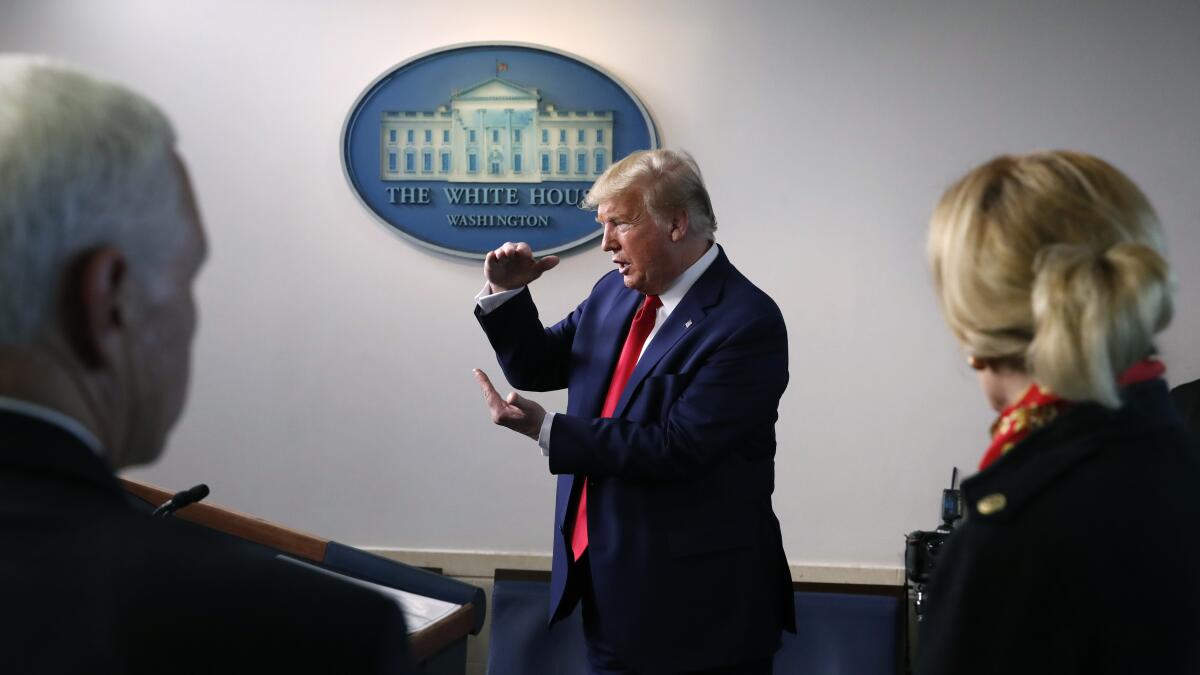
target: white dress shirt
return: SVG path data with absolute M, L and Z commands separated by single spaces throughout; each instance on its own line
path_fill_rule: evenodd
M 718 245 L 712 244 L 700 258 L 676 278 L 669 287 L 658 296 L 662 304 L 657 310 L 654 326 L 643 345 L 639 358 L 645 351 L 671 313 L 679 304 L 695 283 L 718 257 Z M 520 292 L 524 287 L 488 294 L 489 286 L 486 282 L 484 288 L 476 295 L 475 300 L 484 314 L 490 313 Z M 547 413 L 540 430 L 538 442 L 544 456 L 548 457 L 550 446 L 550 433 L 555 413 Z
M 59 411 L 40 405 L 21 400 L 4 397 L 0 397 L 0 410 L 11 412 L 34 418 L 64 430 L 73 435 L 99 456 L 103 456 L 102 445 L 95 435 L 81 423 L 75 419 Z

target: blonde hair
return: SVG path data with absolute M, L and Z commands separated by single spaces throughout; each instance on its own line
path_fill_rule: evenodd
M 640 191 L 646 210 L 656 222 L 665 223 L 681 209 L 687 212 L 689 225 L 696 233 L 713 241 L 717 223 L 698 165 L 687 152 L 659 149 L 634 152 L 609 167 L 593 185 L 581 206 L 586 209 L 595 209 L 603 202 L 635 191 Z
M 1169 324 L 1173 311 L 1170 275 L 1161 228 L 1149 202 L 1134 183 L 1113 166 L 1094 156 L 1071 151 L 1051 151 L 1019 156 L 1000 156 L 974 169 L 946 191 L 936 207 L 929 226 L 928 253 L 942 310 L 951 330 L 971 356 L 1014 361 L 1044 387 L 1070 400 L 1098 402 L 1113 409 L 1120 405 L 1117 378 L 1121 372 L 1153 351 L 1152 338 Z

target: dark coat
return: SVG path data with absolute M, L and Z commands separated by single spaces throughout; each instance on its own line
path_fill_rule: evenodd
M 0 672 L 28 674 L 255 673 L 409 673 L 403 616 L 395 605 L 366 591 L 273 559 L 274 552 L 173 518 L 154 518 L 134 508 L 104 462 L 73 435 L 57 427 L 26 416 L 0 410 Z
M 1193 440 L 1200 441 L 1200 379 L 1176 387 L 1171 392 L 1171 396 L 1176 406 L 1192 434 Z
M 542 327 L 528 289 L 480 319 L 509 382 L 518 389 L 541 391 L 568 388 L 568 411 L 553 418 L 548 469 L 559 476 L 554 530 L 551 619 L 562 618 L 574 605 L 566 579 L 572 571 L 566 525 L 568 506 L 577 499 L 575 475 L 588 476 L 589 564 L 603 636 L 620 659 L 641 673 L 694 670 L 765 658 L 777 648 L 781 628 L 794 629 L 791 581 L 771 498 L 774 486 L 775 424 L 779 399 L 787 384 L 787 338 L 783 318 L 774 302 L 733 267 L 722 251 L 665 321 L 640 358 L 612 418 L 599 418 L 609 382 L 634 313 L 644 296 L 626 287 L 616 271 L 603 277 L 582 304 L 564 320 L 548 328 Z
M 921 627 L 918 670 L 921 675 L 1052 674 L 1155 674 L 1200 673 L 1200 467 L 1162 379 L 1125 387 L 1122 407 L 1114 412 L 1095 404 L 1080 405 L 1025 439 L 994 464 L 962 484 L 968 519 L 947 543 L 929 589 L 928 623 Z

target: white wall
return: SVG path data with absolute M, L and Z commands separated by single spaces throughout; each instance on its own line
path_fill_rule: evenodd
M 0 49 L 56 54 L 125 81 L 160 102 L 176 123 L 210 233 L 212 258 L 197 287 L 202 314 L 190 405 L 161 464 L 136 475 L 175 488 L 206 480 L 221 503 L 358 545 L 542 552 L 548 551 L 554 483 L 532 442 L 490 425 L 469 371 L 475 365 L 499 372 L 470 311 L 482 277 L 477 265 L 432 256 L 393 235 L 360 206 L 343 179 L 337 148 L 341 122 L 362 88 L 395 63 L 442 45 L 479 40 L 524 41 L 571 51 L 608 69 L 638 93 L 656 118 L 667 145 L 692 150 L 706 172 L 728 254 L 782 306 L 791 332 L 791 384 L 781 404 L 776 502 L 792 562 L 899 565 L 904 531 L 932 525 L 950 466 L 973 467 L 986 444 L 991 414 L 936 310 L 922 256 L 924 223 L 939 192 L 967 168 L 998 152 L 1063 146 L 1088 150 L 1115 162 L 1145 188 L 1166 224 L 1179 284 L 1177 317 L 1161 342 L 1173 382 L 1200 377 L 1200 228 L 1200 37 L 1200 6 L 1193 2 L 841 2 L 592 1 L 458 2 L 0 1 Z M 533 289 L 545 318 L 556 319 L 571 309 L 610 264 L 594 245 L 571 257 Z M 560 408 L 565 398 L 550 394 L 539 399 Z

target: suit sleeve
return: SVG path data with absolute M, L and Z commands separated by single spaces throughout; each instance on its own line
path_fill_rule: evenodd
M 662 414 L 654 419 L 585 418 L 571 415 L 554 415 L 549 464 L 552 473 L 618 477 L 654 481 L 673 481 L 693 479 L 734 453 L 749 460 L 770 458 L 775 450 L 774 424 L 777 418 L 778 403 L 787 383 L 787 337 L 782 317 L 776 314 L 748 323 L 732 333 L 692 372 L 648 377 L 641 387 L 661 387 Z
M 499 364 L 509 383 L 515 388 L 527 391 L 550 391 L 567 387 L 572 344 L 578 319 L 586 305 L 586 301 L 563 320 L 547 329 L 541 323 L 529 289 L 525 287 L 520 293 L 486 315 L 476 306 L 475 314 L 496 353 Z

